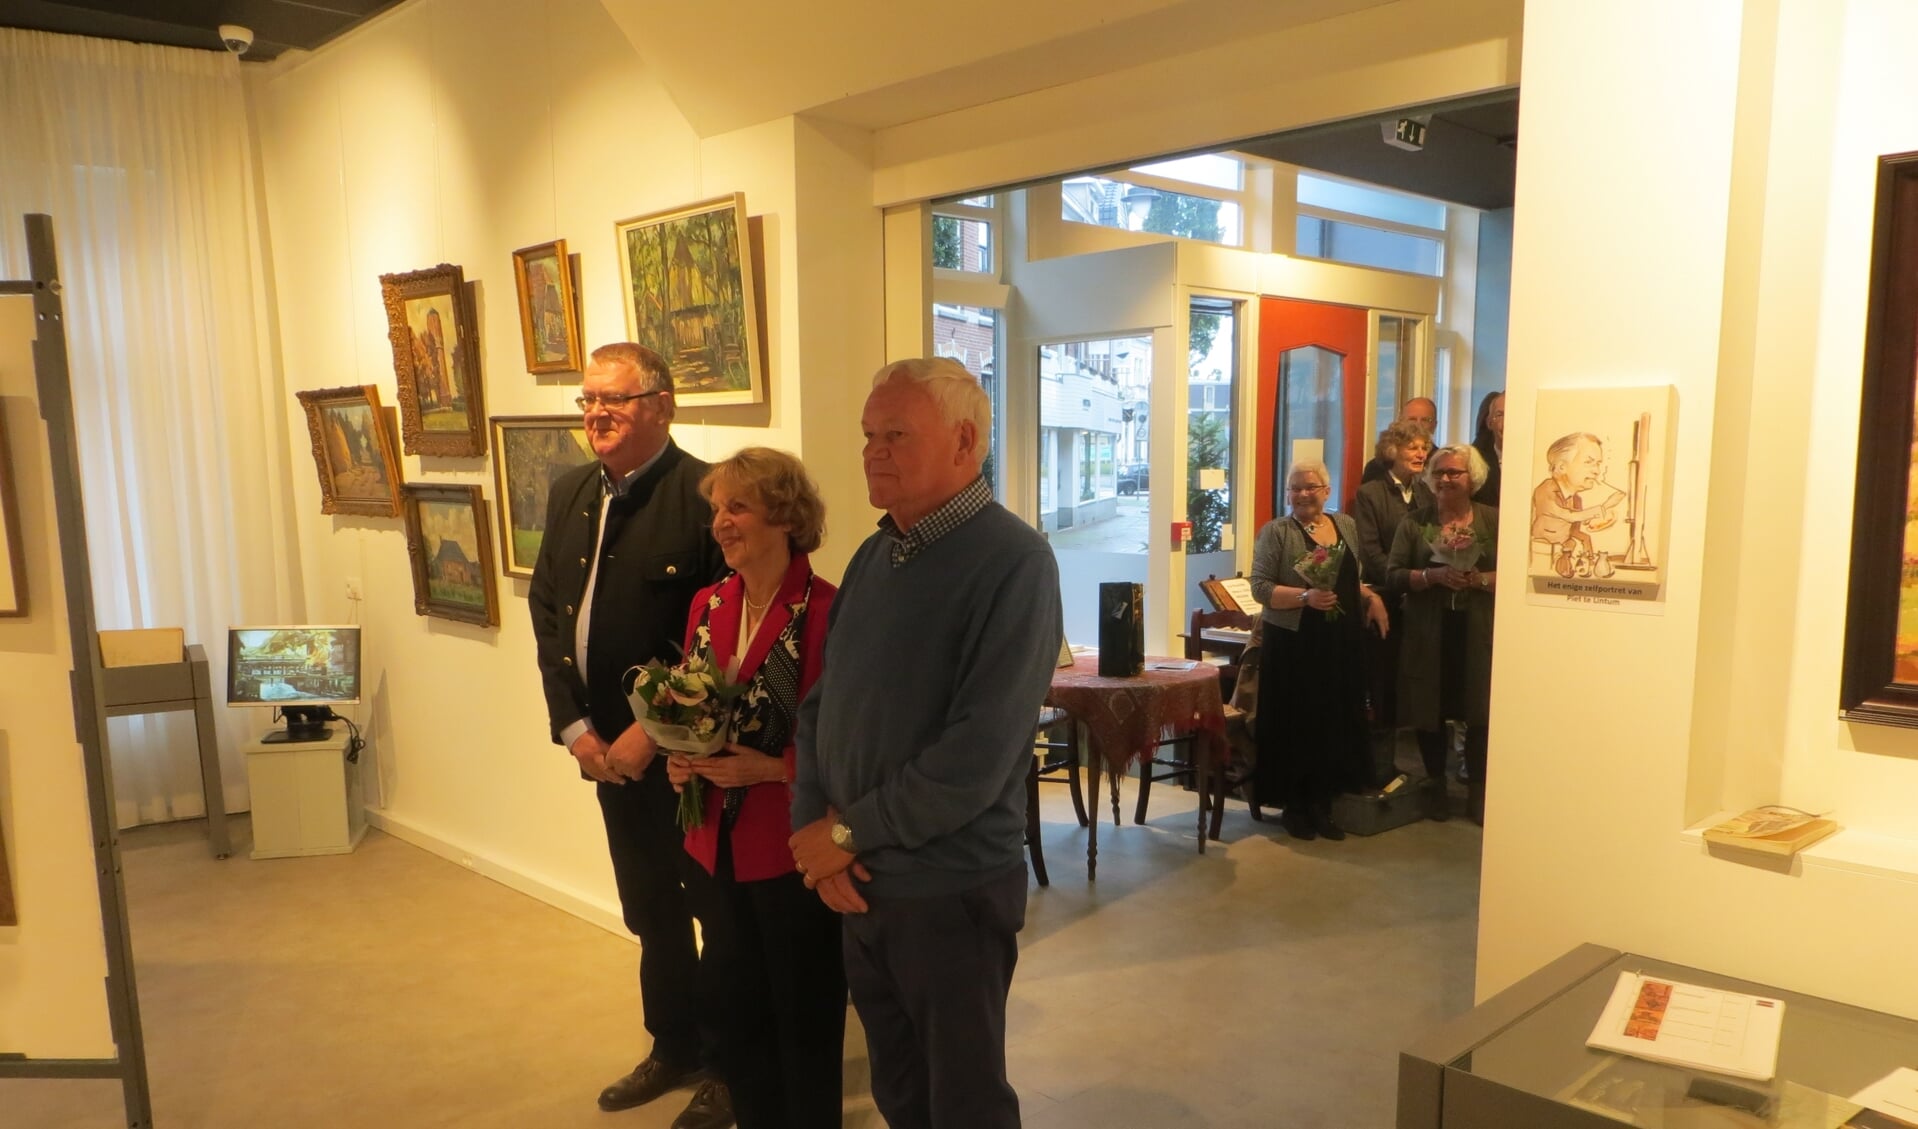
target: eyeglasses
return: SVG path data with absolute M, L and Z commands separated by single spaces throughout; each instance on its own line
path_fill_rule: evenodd
M 1310 494 L 1328 490 L 1329 486 L 1325 484 L 1311 484 L 1307 485 L 1288 485 L 1288 492 L 1294 494 Z
M 1433 474 L 1434 478 L 1447 479 L 1469 477 L 1469 470 L 1456 468 L 1434 469 Z
M 575 402 L 582 412 L 589 411 L 596 406 L 610 410 L 647 397 L 663 394 L 664 390 L 627 394 L 583 394 L 576 397 Z

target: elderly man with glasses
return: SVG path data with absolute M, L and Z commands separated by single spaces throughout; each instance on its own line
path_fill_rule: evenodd
M 727 573 L 722 555 L 710 532 L 711 508 L 697 488 L 708 464 L 681 450 L 669 436 L 675 408 L 670 371 L 659 354 L 636 344 L 618 343 L 594 350 L 577 399 L 597 462 L 566 472 L 551 487 L 544 536 L 528 595 L 553 740 L 569 750 L 582 776 L 595 781 L 625 923 L 641 939 L 640 990 L 645 1027 L 654 1040 L 649 1056 L 598 1096 L 607 1112 L 642 1105 L 682 1085 L 701 1084 L 690 1105 L 672 1124 L 675 1129 L 723 1129 L 734 1122 L 725 1085 L 707 1071 L 713 1032 L 700 1018 L 699 961 L 683 882 L 689 862 L 675 818 L 676 798 L 656 747 L 635 720 L 619 684 L 626 669 L 655 659 L 676 663 L 693 595 Z

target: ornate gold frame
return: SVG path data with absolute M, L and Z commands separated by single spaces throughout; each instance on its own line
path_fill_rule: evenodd
M 296 392 L 305 409 L 313 453 L 319 478 L 323 513 L 383 517 L 394 517 L 399 515 L 401 479 L 389 418 L 380 407 L 377 385 L 360 385 Z M 328 407 L 362 402 L 371 410 L 380 466 L 384 471 L 390 492 L 386 497 L 363 496 L 349 497 L 339 493 L 327 452 L 321 414 Z
M 474 305 L 459 266 L 444 263 L 428 269 L 380 276 L 399 395 L 403 451 L 408 454 L 482 458 L 486 452 L 484 399 Z M 419 384 L 413 361 L 412 334 L 405 317 L 405 304 L 409 299 L 449 296 L 455 321 L 451 337 L 458 354 L 452 366 L 465 391 L 463 430 L 428 430 L 424 427 Z

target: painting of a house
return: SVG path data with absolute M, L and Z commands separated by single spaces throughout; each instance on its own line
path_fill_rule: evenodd
M 764 398 L 753 260 L 742 194 L 670 211 L 616 223 L 630 339 L 660 353 L 672 366 L 676 398 L 683 403 L 725 404 L 758 403 Z
M 492 573 L 491 549 L 480 487 L 407 484 L 404 489 L 409 551 L 414 580 L 416 613 L 490 626 L 498 624 L 497 593 Z

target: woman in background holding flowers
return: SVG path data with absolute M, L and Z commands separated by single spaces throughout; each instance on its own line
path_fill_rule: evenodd
M 686 835 L 686 848 L 710 877 L 688 888 L 719 998 L 707 1002 L 718 1017 L 718 1057 L 740 1128 L 837 1126 L 841 1123 L 843 1038 L 846 994 L 838 916 L 802 884 L 788 845 L 796 708 L 819 674 L 834 586 L 812 574 L 808 556 L 823 537 L 824 505 L 798 458 L 784 452 L 754 446 L 711 467 L 699 487 L 713 505 L 713 534 L 734 574 L 697 594 L 692 603 L 686 639 L 687 656 L 703 653 L 744 687 L 733 711 L 733 735 L 724 755 L 694 759 L 679 753 L 668 758 L 668 778 L 682 791 L 696 777 L 703 783 L 704 819 Z
M 1465 723 L 1465 755 L 1469 778 L 1469 813 L 1482 824 L 1491 671 L 1498 509 L 1471 499 L 1489 473 L 1481 456 L 1470 444 L 1441 448 L 1429 458 L 1425 475 L 1436 501 L 1407 515 L 1398 526 L 1388 564 L 1392 586 L 1406 592 L 1400 655 L 1398 701 L 1400 724 L 1416 730 L 1427 779 L 1429 816 L 1443 821 L 1448 811 L 1444 777 L 1446 720 Z
M 1335 795 L 1365 787 L 1369 773 L 1362 635 L 1368 622 L 1382 634 L 1388 630 L 1386 608 L 1364 577 L 1356 525 L 1349 516 L 1324 511 L 1330 474 L 1322 461 L 1299 461 L 1286 475 L 1289 514 L 1266 524 L 1255 544 L 1250 586 L 1263 607 L 1263 663 L 1256 725 L 1259 753 L 1254 782 L 1254 802 L 1281 805 L 1281 823 L 1293 837 L 1343 839 L 1345 834 L 1331 821 L 1330 806 Z

